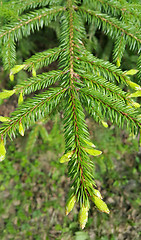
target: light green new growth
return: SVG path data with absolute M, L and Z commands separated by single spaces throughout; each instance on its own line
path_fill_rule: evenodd
M 9 22 L 1 27 L 0 32 L 0 46 L 2 49 L 2 57 L 4 69 L 9 71 L 11 81 L 14 81 L 14 77 L 20 70 L 25 71 L 31 71 L 32 76 L 14 86 L 13 90 L 5 90 L 0 93 L 0 99 L 8 98 L 14 94 L 18 94 L 19 99 L 17 108 L 11 115 L 8 121 L 3 121 L 0 131 L 2 141 L 0 145 L 0 162 L 4 159 L 6 151 L 3 140 L 8 136 L 12 139 L 18 134 L 24 135 L 24 131 L 34 124 L 35 122 L 39 122 L 53 112 L 61 110 L 63 117 L 65 145 L 65 152 L 59 162 L 63 163 L 67 162 L 68 166 L 68 174 L 71 184 L 71 196 L 67 202 L 66 211 L 67 215 L 72 210 L 76 201 L 80 206 L 79 222 L 82 229 L 85 227 L 88 217 L 88 212 L 90 205 L 90 200 L 92 200 L 100 211 L 109 213 L 109 209 L 104 202 L 100 193 L 96 188 L 93 172 L 94 172 L 94 164 L 89 155 L 97 156 L 101 154 L 101 151 L 94 149 L 95 145 L 91 143 L 88 129 L 85 119 L 85 113 L 89 113 L 95 120 L 100 123 L 106 128 L 108 127 L 107 120 L 121 127 L 127 127 L 127 129 L 135 134 L 141 126 L 140 105 L 132 100 L 132 97 L 136 97 L 141 96 L 140 85 L 130 80 L 130 75 L 134 75 L 141 76 L 141 56 L 139 56 L 136 69 L 132 69 L 129 71 L 123 71 L 119 68 L 127 45 L 133 51 L 137 51 L 138 56 L 141 50 L 141 37 L 140 26 L 141 20 L 140 3 L 132 1 L 129 4 L 126 0 L 120 1 L 114 0 L 85 0 L 81 1 L 77 0 L 31 0 L 13 0 L 0 6 L 4 13 L 10 6 L 12 17 Z M 32 56 L 19 65 L 16 62 L 16 44 L 23 38 L 28 36 L 44 27 L 51 26 L 52 22 L 56 22 L 59 29 L 57 33 L 60 42 L 59 46 L 52 49 L 48 49 Z M 88 49 L 88 40 L 86 26 L 95 26 L 95 30 L 102 30 L 104 34 L 113 39 L 114 44 L 113 51 L 113 63 L 98 58 L 91 53 Z M 26 149 L 27 153 L 31 152 L 30 145 L 34 146 L 35 139 L 39 133 L 44 137 L 44 129 L 37 124 L 31 132 Z M 37 70 L 47 66 L 55 61 L 58 61 L 58 69 L 38 74 Z M 37 94 L 32 98 L 26 100 L 26 95 L 33 93 L 38 90 L 45 90 Z M 127 92 L 120 87 L 120 82 L 124 86 L 129 89 Z M 15 20 L 12 20 L 15 12 Z M 132 93 L 132 89 L 136 91 Z

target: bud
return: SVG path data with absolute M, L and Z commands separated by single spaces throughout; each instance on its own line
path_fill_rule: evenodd
M 140 104 L 136 102 L 132 101 L 132 106 L 134 106 L 136 108 L 140 108 Z
M 14 74 L 15 74 L 22 70 L 25 66 L 24 64 L 22 65 L 15 65 L 10 71 L 10 75 L 9 76 L 11 81 L 14 81 Z
M 124 73 L 124 75 L 134 75 L 140 70 L 132 69 Z
M 129 95 L 129 97 L 140 97 L 141 95 L 141 90 L 139 90 Z
M 94 194 L 92 198 L 92 199 L 96 206 L 99 211 L 104 212 L 108 214 L 110 213 L 110 212 L 105 202 L 98 197 L 97 198 Z
M 87 205 L 85 208 L 84 204 L 80 210 L 79 215 L 79 220 L 80 228 L 83 229 L 84 229 L 85 226 L 87 222 L 88 218 L 88 212 L 89 208 Z
M 10 73 L 9 77 L 12 83 L 14 80 L 14 75 Z
M 32 76 L 35 77 L 36 77 L 36 72 L 34 68 L 32 68 Z
M 3 90 L 3 92 L 0 92 L 0 99 L 4 99 L 9 97 L 13 95 L 15 92 L 15 90 Z
M 101 151 L 94 149 L 84 148 L 85 151 L 89 154 L 94 156 L 98 156 L 102 154 L 102 151 Z
M 24 136 L 24 131 L 23 126 L 20 120 L 19 125 L 19 134 L 20 132 L 21 136 Z
M 96 189 L 94 189 L 94 195 L 101 199 L 103 199 L 101 193 Z
M 118 57 L 117 59 L 116 66 L 119 67 L 120 67 L 120 61 Z
M 18 99 L 18 105 L 20 105 L 23 101 L 23 95 L 21 91 Z
M 73 208 L 76 201 L 76 197 L 74 194 L 67 202 L 65 209 L 66 211 L 66 215 L 68 215 L 71 211 Z
M 10 71 L 11 76 L 13 74 L 15 74 L 22 70 L 25 66 L 24 64 L 20 65 L 15 65 Z
M 60 159 L 60 163 L 62 163 L 70 161 L 70 159 L 73 153 L 73 151 L 69 151 L 69 152 L 63 155 Z
M 101 121 L 102 125 L 106 128 L 108 128 L 108 126 L 107 122 L 103 121 Z
M 3 138 L 2 140 L 1 138 L 0 147 L 0 161 L 3 161 L 5 159 L 6 151 L 4 144 Z
M 127 83 L 132 89 L 137 90 L 141 90 L 141 86 L 131 81 L 127 80 L 126 81 Z
M 92 142 L 85 140 L 84 140 L 86 144 L 90 146 L 95 148 L 96 147 Z
M 0 116 L 0 122 L 6 122 L 11 120 L 7 117 Z

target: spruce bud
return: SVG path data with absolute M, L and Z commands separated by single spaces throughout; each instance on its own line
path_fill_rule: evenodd
M 3 92 L 0 92 L 0 99 L 4 99 L 8 98 L 14 94 L 15 92 L 15 90 L 3 90 Z
M 0 147 L 0 161 L 3 161 L 5 159 L 6 151 L 4 144 L 3 138 L 2 140 L 1 138 Z
M 24 131 L 23 126 L 20 120 L 19 125 L 19 134 L 20 132 L 21 136 L 24 136 Z
M 119 67 L 120 67 L 121 63 L 120 65 L 120 60 L 121 59 L 117 58 L 116 66 Z
M 89 208 L 87 205 L 85 208 L 84 204 L 80 210 L 79 215 L 79 220 L 80 228 L 83 229 L 84 229 L 85 226 L 87 222 L 88 218 L 88 212 Z
M 140 104 L 136 102 L 132 101 L 132 105 L 136 108 L 140 108 Z
M 61 157 L 60 159 L 60 163 L 62 163 L 70 161 L 71 156 L 73 155 L 73 151 L 70 151 L 68 152 Z
M 110 212 L 105 202 L 98 197 L 97 198 L 94 194 L 92 198 L 92 199 L 96 206 L 99 211 L 104 212 L 108 214 L 110 213 Z
M 90 146 L 95 148 L 96 147 L 92 142 L 85 140 L 84 141 L 85 143 Z
M 22 104 L 23 100 L 23 95 L 21 91 L 18 99 L 18 105 Z
M 35 77 L 36 77 L 36 73 L 35 68 L 32 68 L 32 76 Z
M 139 90 L 129 95 L 129 97 L 140 97 L 141 95 L 141 90 Z
M 96 189 L 94 189 L 94 195 L 101 199 L 103 199 L 101 193 Z
M 102 125 L 106 128 L 108 128 L 108 126 L 107 122 L 103 121 L 101 121 Z
M 71 211 L 73 208 L 76 201 L 76 197 L 74 194 L 67 202 L 65 209 L 66 211 L 66 215 L 68 215 Z
M 14 80 L 14 74 L 12 74 L 10 73 L 9 77 L 11 82 L 15 81 Z
M 94 149 L 86 148 L 83 149 L 89 154 L 93 156 L 98 156 L 102 154 L 102 151 Z
M 132 69 L 124 73 L 124 75 L 134 75 L 140 70 Z
M 11 120 L 7 117 L 0 116 L 0 122 L 6 122 Z
M 127 83 L 132 89 L 137 90 L 141 90 L 141 86 L 129 80 L 126 80 Z

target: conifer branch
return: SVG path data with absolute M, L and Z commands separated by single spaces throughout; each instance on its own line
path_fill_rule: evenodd
M 122 7 L 119 1 L 114 1 L 110 2 L 112 1 L 102 0 L 85 0 L 84 2 L 84 6 L 85 8 L 85 3 L 88 8 L 90 4 L 91 8 L 97 10 L 95 9 L 100 10 L 104 10 L 104 12 L 109 13 L 110 13 L 115 16 L 120 15 L 122 11 Z
M 20 14 L 25 10 L 29 9 L 33 9 L 39 7 L 43 6 L 41 7 L 43 7 L 47 5 L 53 5 L 55 3 L 59 2 L 58 0 L 54 1 L 56 0 L 31 0 L 33 1 L 27 0 L 16 0 L 11 2 L 10 0 L 10 3 L 6 3 L 6 6 L 16 10 Z
M 89 23 L 94 21 L 97 23 L 97 27 L 99 28 L 102 26 L 103 31 L 107 34 L 111 36 L 113 38 L 118 38 L 116 37 L 124 34 L 128 43 L 130 47 L 130 49 L 138 49 L 140 52 L 141 46 L 141 36 L 139 32 L 132 26 L 128 26 L 128 27 L 122 22 L 113 17 L 113 18 L 108 16 L 108 15 L 95 11 L 90 10 L 83 7 L 81 7 L 79 11 L 80 11 L 81 14 L 85 16 L 86 19 Z
M 109 14 L 110 13 L 115 16 L 120 16 L 121 14 L 123 18 L 127 16 L 131 19 L 132 18 L 134 17 L 136 19 L 141 19 L 141 17 L 138 11 L 137 10 L 139 6 L 140 5 L 136 5 L 136 6 L 132 4 L 130 6 L 130 4 L 125 2 L 121 4 L 120 1 L 114 0 L 111 1 L 107 0 L 92 0 L 88 1 L 86 0 L 87 4 L 91 4 L 91 6 L 92 6 L 96 9 L 104 10 L 105 12 Z
M 135 109 L 131 107 L 127 107 L 127 105 L 122 101 L 112 98 L 112 99 L 108 97 L 105 94 L 105 96 L 98 92 L 93 90 L 91 90 L 88 88 L 83 88 L 85 89 L 80 89 L 79 92 L 80 92 L 87 103 L 88 109 L 91 108 L 89 104 L 88 104 L 90 100 L 93 101 L 94 101 L 94 105 L 97 105 L 98 107 L 97 102 L 100 103 L 100 107 L 99 105 L 100 110 L 100 113 L 103 113 L 103 119 L 106 115 L 113 123 L 115 120 L 115 123 L 121 126 L 121 124 L 122 126 L 124 121 L 126 118 L 127 123 L 130 122 L 135 131 L 136 126 L 137 126 L 141 127 L 141 122 L 139 121 L 138 120 L 138 115 L 137 111 L 133 110 Z M 122 116 L 122 120 L 120 116 L 119 119 L 120 120 L 118 123 L 118 115 L 120 115 Z M 94 108 L 93 108 L 89 111 L 94 111 Z M 105 110 L 109 109 L 108 110 L 108 111 Z M 132 127 L 131 130 L 133 129 Z M 110 112 L 109 110 L 110 108 Z
M 141 50 L 141 36 L 139 30 L 140 20 L 136 10 L 138 5 L 132 4 L 133 8 L 133 15 L 131 10 L 127 14 L 125 10 L 130 8 L 130 4 L 126 1 L 90 0 L 85 0 L 81 1 L 77 0 L 50 0 L 31 0 L 19 1 L 15 0 L 4 4 L 5 10 L 8 5 L 13 3 L 12 12 L 19 12 L 14 21 L 10 20 L 8 24 L 3 27 L 0 32 L 0 47 L 3 47 L 3 61 L 6 70 L 10 66 L 10 79 L 12 80 L 15 74 L 23 69 L 28 71 L 32 70 L 33 77 L 29 78 L 15 86 L 13 90 L 4 90 L 0 94 L 1 100 L 11 96 L 15 93 L 19 95 L 18 103 L 19 107 L 12 113 L 10 119 L 0 117 L 4 122 L 0 130 L 1 137 L 0 148 L 0 161 L 4 160 L 5 154 L 6 153 L 4 140 L 8 134 L 11 139 L 18 132 L 23 136 L 25 131 L 23 130 L 57 109 L 60 102 L 63 113 L 64 134 L 65 142 L 65 154 L 60 158 L 60 163 L 68 162 L 68 172 L 71 182 L 71 188 L 66 206 L 66 214 L 70 213 L 76 201 L 80 203 L 79 222 L 82 229 L 85 227 L 88 217 L 88 213 L 90 206 L 90 199 L 94 202 L 97 208 L 101 211 L 109 214 L 109 210 L 106 204 L 102 201 L 102 197 L 96 186 L 93 175 L 94 162 L 90 160 L 89 155 L 96 156 L 100 155 L 102 152 L 94 148 L 94 144 L 90 142 L 88 128 L 85 121 L 84 109 L 90 113 L 95 120 L 105 124 L 104 119 L 108 119 L 123 127 L 125 122 L 128 129 L 136 132 L 138 127 L 141 128 L 141 117 L 136 109 L 140 107 L 139 103 L 133 101 L 131 97 L 136 97 L 141 96 L 141 87 L 136 83 L 132 82 L 128 76 L 136 74 L 141 75 L 141 58 L 138 59 L 138 70 L 132 68 L 129 72 L 124 72 L 118 68 L 127 43 L 131 50 Z M 49 24 L 53 20 L 57 18 L 58 24 L 53 27 L 57 32 L 57 36 L 60 40 L 60 46 L 34 55 L 19 65 L 12 66 L 15 62 L 15 42 Z M 91 29 L 94 25 L 96 29 L 101 29 L 108 35 L 115 39 L 113 54 L 118 67 L 111 63 L 97 58 L 85 49 L 88 42 L 87 34 L 87 30 L 85 26 L 86 20 Z M 36 76 L 36 70 L 50 64 L 57 59 L 60 70 L 46 72 Z M 40 90 L 44 89 L 53 84 L 53 89 L 49 89 L 23 102 L 23 95 Z M 120 85 L 116 86 L 116 82 L 122 82 L 137 91 L 135 93 L 129 94 L 122 90 Z M 31 135 L 30 141 L 39 134 L 40 127 L 35 128 Z M 132 15 L 131 24 L 129 16 Z M 108 123 L 104 126 L 108 127 Z
M 37 75 L 37 77 L 33 77 L 29 78 L 28 79 L 23 81 L 21 84 L 17 85 L 14 87 L 15 93 L 19 93 L 22 92 L 24 94 L 31 94 L 29 93 L 34 92 L 41 89 L 44 89 L 53 84 L 56 82 L 61 80 L 65 73 L 66 72 L 59 71 L 59 70 L 57 71 L 52 71 L 45 73 L 39 74 L 41 75 Z
M 92 184 L 95 185 L 92 174 L 93 164 L 92 164 L 83 148 L 86 144 L 84 143 L 85 139 L 88 139 L 88 132 L 84 119 L 84 114 L 82 108 L 80 104 L 79 99 L 76 98 L 76 93 L 71 90 L 70 90 L 70 94 L 67 96 L 70 100 L 69 105 L 66 110 L 64 114 L 65 114 L 64 119 L 64 132 L 66 144 L 66 148 L 74 151 L 74 153 L 70 161 L 69 162 L 68 169 L 68 173 L 72 181 L 73 181 L 72 186 L 74 188 L 74 192 L 77 197 L 78 201 L 80 201 L 80 205 L 83 205 L 86 201 L 87 198 L 88 200 L 88 195 L 86 191 L 87 187 L 88 181 Z M 69 97 L 71 93 L 71 98 Z
M 11 41 L 10 37 L 9 37 L 7 42 L 3 45 L 2 50 L 2 56 L 4 65 L 4 69 L 6 70 L 11 68 L 15 65 L 16 59 L 16 47 L 14 42 L 12 41 Z
M 0 134 L 4 137 L 7 133 L 11 139 L 13 135 L 15 138 L 16 130 L 20 129 L 19 128 L 19 123 L 22 122 L 23 128 L 29 128 L 29 126 L 33 125 L 37 120 L 41 119 L 48 114 L 57 106 L 60 101 L 61 98 L 63 97 L 66 90 L 67 89 L 58 88 L 56 89 L 51 89 L 38 95 L 32 99 L 28 100 L 29 101 L 25 102 L 18 107 L 16 111 L 14 111 L 11 115 L 10 121 L 3 124 L 0 130 Z
M 128 94 L 120 89 L 119 87 L 114 84 L 113 84 L 108 81 L 107 81 L 102 77 L 97 76 L 95 75 L 89 74 L 85 74 L 85 76 L 81 75 L 79 76 L 84 79 L 86 83 L 89 88 L 94 88 L 95 92 L 97 89 L 97 91 L 101 91 L 102 94 L 102 90 L 103 88 L 103 93 L 111 96 L 111 97 L 113 96 L 118 99 L 125 100 L 123 101 L 127 102 L 131 100 L 128 98 L 127 99 L 128 95 Z
M 114 62 L 120 61 L 119 62 L 120 64 L 121 60 L 121 59 L 124 53 L 126 45 L 126 41 L 124 36 L 120 36 L 115 42 L 113 53 L 113 58 Z
M 90 71 L 95 71 L 93 72 L 97 75 L 99 74 L 103 76 L 104 78 L 114 80 L 121 81 L 125 83 L 129 78 L 118 68 L 113 64 L 107 61 L 102 60 L 95 57 L 91 54 L 88 52 L 85 53 L 87 54 L 82 57 L 77 57 L 77 60 L 83 64 L 84 64 L 86 70 L 87 68 Z
M 35 31 L 35 29 L 37 29 L 41 28 L 45 25 L 46 26 L 58 15 L 63 11 L 66 9 L 63 7 L 53 7 L 55 8 L 47 9 L 47 8 L 36 10 L 34 12 L 24 15 L 21 17 L 19 22 L 16 22 L 5 27 L 0 31 L 0 39 L 2 39 L 4 43 L 7 42 L 7 41 L 9 37 L 13 40 L 15 41 L 19 40 L 23 36 L 28 36 L 30 33 Z
M 32 70 L 32 68 L 35 68 L 35 70 L 39 69 L 45 66 L 47 66 L 58 59 L 59 55 L 60 54 L 62 50 L 58 47 L 59 48 L 55 48 L 44 51 L 43 52 L 37 53 L 30 58 L 26 60 L 23 64 L 25 65 L 24 69 L 26 70 L 29 69 L 27 70 Z
M 83 147 L 86 145 L 85 140 L 89 140 L 89 134 L 85 122 L 85 118 L 82 107 L 80 103 L 78 95 L 76 91 L 76 85 L 77 85 L 75 76 L 77 75 L 75 71 L 75 62 L 76 60 L 74 56 L 79 54 L 79 47 L 81 48 L 80 42 L 78 38 L 76 33 L 78 30 L 76 29 L 75 22 L 78 22 L 78 20 L 73 7 L 73 1 L 69 0 L 67 5 L 68 9 L 68 13 L 64 21 L 65 33 L 68 34 L 64 42 L 64 35 L 62 41 L 62 45 L 68 52 L 68 66 L 65 65 L 66 68 L 69 69 L 68 75 L 69 79 L 68 84 L 69 88 L 68 92 L 67 101 L 68 103 L 65 109 L 64 118 L 64 133 L 66 144 L 66 152 L 73 151 L 73 154 L 69 162 L 68 167 L 68 173 L 72 181 L 73 181 L 72 186 L 74 190 L 73 191 L 77 199 L 80 203 L 80 206 L 86 205 L 86 202 L 88 202 L 88 192 L 87 186 L 89 181 L 93 185 L 95 185 L 92 174 L 92 167 L 91 162 L 87 155 L 87 154 Z M 63 62 L 64 55 L 62 55 L 62 60 Z M 80 39 L 82 38 L 80 31 Z M 91 190 L 90 194 L 94 191 Z

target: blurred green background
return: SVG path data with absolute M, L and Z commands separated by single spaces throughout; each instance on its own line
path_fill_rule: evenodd
M 80 231 L 77 219 L 78 215 L 79 206 L 76 205 L 72 212 L 66 218 L 65 213 L 65 206 L 69 185 L 69 180 L 67 176 L 67 164 L 60 164 L 58 159 L 63 153 L 65 149 L 64 144 L 62 120 L 62 112 L 51 116 L 38 123 L 25 133 L 25 137 L 18 137 L 12 141 L 7 140 L 7 152 L 6 159 L 0 165 L 0 239 L 5 240 L 11 239 L 16 240 L 26 239 L 37 240 L 97 240 L 139 240 L 141 237 L 141 162 L 140 160 L 141 152 L 138 141 L 139 136 L 131 136 L 123 129 L 119 129 L 109 121 L 107 129 L 95 123 L 91 117 L 87 115 L 86 120 L 91 135 L 91 139 L 98 149 L 103 151 L 103 154 L 99 157 L 92 158 L 95 165 L 94 175 L 98 188 L 101 192 L 111 212 L 108 216 L 97 211 L 93 204 L 89 214 L 89 219 L 85 229 Z M 17 64 L 21 64 L 26 59 L 35 53 L 58 45 L 59 27 L 53 23 L 52 25 L 37 32 L 17 43 Z M 101 32 L 96 30 L 93 25 L 87 28 L 88 38 L 88 43 L 87 48 L 93 52 L 96 56 L 106 60 L 112 61 L 113 40 L 109 39 Z M 17 74 L 14 84 L 9 81 L 8 73 L 3 70 L 1 59 L 0 62 L 0 88 L 12 89 L 14 85 L 27 78 L 30 74 L 23 71 Z M 137 52 L 132 52 L 127 48 L 123 58 L 121 68 L 124 70 L 136 68 Z M 0 102 L 0 115 L 7 116 L 14 110 L 17 105 L 17 96 L 14 96 L 9 99 Z M 1 26 L 12 20 L 13 12 L 1 14 L 0 19 Z M 39 71 L 41 72 L 57 68 L 57 61 L 48 67 Z M 53 30 L 57 28 L 57 34 Z M 133 81 L 137 82 L 136 76 Z

